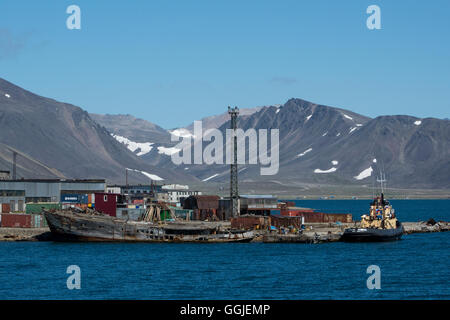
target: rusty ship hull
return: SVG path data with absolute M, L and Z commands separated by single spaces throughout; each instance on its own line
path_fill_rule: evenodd
M 59 211 L 54 212 L 43 212 L 53 237 L 57 241 L 81 241 L 104 242 L 172 242 L 215 243 L 238 242 L 248 242 L 254 239 L 254 235 L 252 231 L 232 231 L 222 230 L 216 223 L 210 222 L 198 222 L 190 221 L 160 223 L 139 221 L 127 221 L 104 215 L 93 215 L 82 213 L 78 213 Z

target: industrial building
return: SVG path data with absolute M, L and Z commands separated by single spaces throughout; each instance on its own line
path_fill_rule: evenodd
M 106 192 L 111 193 L 124 194 L 137 196 L 142 195 L 153 195 L 155 193 L 161 192 L 162 188 L 162 186 L 157 184 L 147 185 L 137 184 L 139 185 L 108 185 L 106 188 Z
M 126 194 L 131 200 L 138 199 L 142 199 L 145 197 L 150 197 L 155 198 L 159 201 L 173 204 L 180 203 L 183 198 L 187 198 L 192 195 L 201 195 L 202 193 L 198 191 L 189 190 L 189 186 L 176 184 L 166 185 L 150 184 L 152 185 L 111 185 L 106 187 L 106 193 L 122 194 Z
M 97 192 L 105 192 L 105 180 L 76 180 L 54 179 L 22 179 L 20 180 L 0 180 L 0 203 L 8 205 L 11 212 L 24 212 L 26 203 L 54 202 L 56 203 L 63 202 L 77 202 L 81 201 L 82 197 Z
M 209 221 L 223 220 L 217 216 L 219 205 L 220 196 L 214 195 L 191 195 L 183 201 L 183 209 L 193 210 L 193 220 L 211 220 Z
M 10 178 L 10 171 L 4 171 L 0 170 L 0 180 L 9 180 Z
M 278 200 L 276 196 L 270 195 L 240 195 L 239 200 L 240 214 L 243 215 L 250 214 L 267 216 L 270 215 L 272 210 L 278 210 Z
M 162 186 L 162 190 L 159 193 L 167 194 L 167 198 L 168 200 L 167 202 L 175 204 L 177 203 L 181 203 L 183 199 L 185 199 L 191 196 L 195 196 L 202 195 L 202 192 L 198 191 L 191 190 L 190 191 L 188 186 L 176 185 L 164 185 L 166 186 Z M 162 194 L 161 196 L 158 196 L 158 198 L 163 198 Z

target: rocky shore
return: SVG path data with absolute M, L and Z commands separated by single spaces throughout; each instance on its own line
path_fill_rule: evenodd
M 407 222 L 403 223 L 404 231 L 405 234 L 420 233 L 437 232 L 441 232 L 450 231 L 450 223 L 441 221 L 440 222 L 436 222 L 432 219 L 431 219 L 426 222 Z
M 51 236 L 50 230 L 48 227 L 44 228 L 10 228 L 0 227 L 0 241 L 51 241 Z

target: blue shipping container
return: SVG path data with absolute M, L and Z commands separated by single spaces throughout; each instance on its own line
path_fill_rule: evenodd
M 65 195 L 61 195 L 61 202 L 64 203 L 80 203 L 80 195 L 76 194 L 63 194 Z
M 87 194 L 83 194 L 85 195 L 81 195 L 81 203 L 83 204 L 87 204 L 89 203 L 89 199 Z

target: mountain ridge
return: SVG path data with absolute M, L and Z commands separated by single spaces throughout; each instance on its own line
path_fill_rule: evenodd
M 193 178 L 167 169 L 163 171 L 150 165 L 135 155 L 113 138 L 107 130 L 91 119 L 88 113 L 80 107 L 39 96 L 21 88 L 3 79 L 0 79 L 0 137 L 2 161 L 3 166 L 9 167 L 10 159 L 6 154 L 12 150 L 18 150 L 24 156 L 18 158 L 18 175 L 30 178 L 48 176 L 53 178 L 61 175 L 71 178 L 105 178 L 112 182 L 123 182 L 125 174 L 125 168 L 130 168 L 159 176 L 164 179 L 173 180 L 189 180 Z M 36 163 L 45 164 L 36 167 L 37 171 L 31 172 L 22 168 L 21 163 L 25 158 L 32 159 Z M 149 182 L 148 177 L 144 174 L 130 173 L 130 181 L 143 182 Z M 48 167 L 56 170 L 57 174 L 48 174 Z
M 405 115 L 384 115 L 371 118 L 346 109 L 323 105 L 292 97 L 281 105 L 250 108 L 238 120 L 238 127 L 244 129 L 279 129 L 279 142 L 280 160 L 278 173 L 273 176 L 260 176 L 260 165 L 239 165 L 239 182 L 244 185 L 270 181 L 291 186 L 302 184 L 345 185 L 361 186 L 371 184 L 380 170 L 385 171 L 391 186 L 399 187 L 444 189 L 450 187 L 450 120 L 434 118 L 421 118 Z M 171 134 L 190 135 L 189 127 L 167 130 L 151 122 L 129 115 L 109 115 L 91 114 L 77 106 L 42 97 L 16 86 L 0 78 L 0 167 L 10 167 L 12 150 L 17 150 L 22 160 L 18 162 L 19 173 L 24 176 L 49 177 L 103 177 L 113 182 L 122 182 L 125 168 L 135 169 L 161 177 L 168 181 L 201 183 L 202 180 L 215 183 L 227 183 L 229 178 L 229 165 L 174 165 L 169 156 L 176 151 L 176 142 L 169 141 Z M 226 111 L 211 120 L 205 129 L 215 127 L 224 133 L 230 124 Z M 148 182 L 148 176 L 130 172 L 130 179 L 140 182 Z

